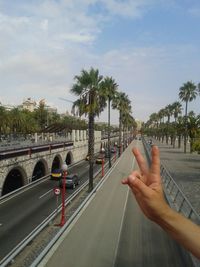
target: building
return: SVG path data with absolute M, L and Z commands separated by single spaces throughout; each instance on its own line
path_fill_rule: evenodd
M 28 98 L 27 99 L 23 101 L 21 106 L 19 106 L 23 109 L 25 109 L 31 112 L 32 112 L 37 108 L 37 104 L 36 101 L 32 100 L 34 99 Z

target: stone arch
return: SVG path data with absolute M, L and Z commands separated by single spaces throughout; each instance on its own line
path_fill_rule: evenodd
M 40 178 L 46 175 L 48 171 L 48 167 L 47 162 L 43 159 L 40 160 L 36 163 L 34 168 L 33 170 L 32 177 L 32 181 L 38 180 Z
M 22 167 L 18 166 L 19 167 L 15 167 L 9 171 L 4 182 L 2 191 L 2 195 L 8 194 L 9 193 L 23 186 L 27 183 L 27 175 L 25 171 Z
M 51 171 L 51 172 L 56 169 L 60 169 L 62 164 L 62 159 L 60 155 L 59 154 L 55 156 L 52 162 Z
M 71 151 L 69 151 L 66 156 L 65 162 L 68 166 L 69 165 L 73 163 L 73 155 Z

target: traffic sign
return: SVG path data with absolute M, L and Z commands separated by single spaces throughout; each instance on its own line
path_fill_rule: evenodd
M 59 195 L 61 191 L 60 188 L 56 187 L 55 189 L 54 187 L 54 193 L 55 195 Z

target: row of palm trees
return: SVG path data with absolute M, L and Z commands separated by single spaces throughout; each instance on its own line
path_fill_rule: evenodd
M 119 147 L 122 143 L 122 132 L 129 128 L 133 130 L 136 125 L 135 121 L 131 114 L 131 102 L 128 97 L 128 95 L 123 92 L 118 91 L 118 85 L 113 78 L 108 76 L 104 77 L 100 74 L 98 69 L 91 68 L 89 71 L 83 69 L 80 74 L 74 77 L 75 82 L 71 88 L 71 92 L 79 98 L 74 102 L 73 107 L 78 112 L 80 116 L 84 115 L 88 117 L 88 130 L 89 136 L 88 143 L 89 165 L 89 193 L 93 188 L 93 176 L 94 154 L 94 129 L 95 119 L 107 106 L 108 112 L 108 143 L 109 163 L 109 167 L 111 167 L 110 148 L 110 124 L 111 108 L 119 110 Z M 119 153 L 122 151 L 119 149 Z
M 196 85 L 192 82 L 188 81 L 181 86 L 179 90 L 179 99 L 183 102 L 185 102 L 185 112 L 182 117 L 182 104 L 178 101 L 168 105 L 164 108 L 160 109 L 157 113 L 152 113 L 149 118 L 143 129 L 145 131 L 152 134 L 152 133 L 156 134 L 158 138 L 162 138 L 162 141 L 166 136 L 166 143 L 168 143 L 169 136 L 171 137 L 171 141 L 175 147 L 175 140 L 178 135 L 178 143 L 180 148 L 180 143 L 182 135 L 184 138 L 184 153 L 186 153 L 186 149 L 187 137 L 190 136 L 190 151 L 192 152 L 194 148 L 194 140 L 198 137 L 199 133 L 200 121 L 200 115 L 196 116 L 194 112 L 192 111 L 188 113 L 188 106 L 189 102 L 195 100 L 200 93 L 200 84 Z M 174 117 L 174 122 L 169 122 L 172 116 Z
M 21 137 L 25 138 L 36 132 L 48 132 L 48 130 L 56 128 L 59 129 L 63 129 L 69 132 L 73 129 L 79 129 L 84 130 L 88 128 L 87 121 L 78 117 L 67 115 L 61 115 L 56 112 L 49 112 L 41 103 L 38 108 L 31 112 L 25 109 L 21 109 L 16 107 L 8 111 L 4 106 L 0 106 L 0 122 L 1 120 L 0 129 L 0 140 L 5 139 L 12 139 L 12 137 Z M 102 124 L 95 123 L 95 129 L 104 132 L 108 132 L 108 128 L 107 123 L 100 123 Z M 119 128 L 116 126 L 110 126 L 111 132 L 118 132 Z
M 5 136 L 24 136 L 24 137 L 28 134 L 32 134 L 36 132 L 43 132 L 48 126 L 56 124 L 56 125 L 60 124 L 61 126 L 65 125 L 68 130 L 75 129 L 87 129 L 87 123 L 79 118 L 71 116 L 62 116 L 56 112 L 52 113 L 48 112 L 42 104 L 32 112 L 24 109 L 14 108 L 10 110 L 6 110 L 4 106 L 0 106 L 0 122 L 1 120 L 0 129 L 0 137 Z

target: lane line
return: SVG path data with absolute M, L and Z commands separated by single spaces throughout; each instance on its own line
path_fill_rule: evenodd
M 43 198 L 45 196 L 54 190 L 52 189 L 51 189 L 39 197 L 39 199 Z
M 119 247 L 119 245 L 121 237 L 123 227 L 124 223 L 126 210 L 128 199 L 129 193 L 130 191 L 129 186 L 127 189 L 126 198 L 123 210 L 120 226 L 118 237 L 117 246 L 116 244 L 115 252 L 114 254 L 112 267 L 113 267 L 117 264 L 116 263 Z M 135 158 L 133 158 L 132 163 L 131 170 L 132 172 L 135 162 Z

